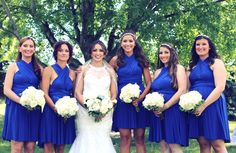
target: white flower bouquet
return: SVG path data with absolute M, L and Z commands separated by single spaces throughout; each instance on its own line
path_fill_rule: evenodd
M 105 96 L 99 95 L 97 96 L 84 97 L 85 99 L 84 103 L 85 107 L 88 111 L 88 114 L 94 118 L 95 122 L 97 122 L 101 121 L 102 118 L 111 110 L 112 110 L 114 102 L 115 104 L 116 102 L 116 100 L 109 100 L 111 99 Z
M 130 84 L 128 84 L 121 89 L 120 98 L 120 99 L 126 103 L 132 103 L 132 101 L 138 98 L 140 94 L 141 91 L 139 87 L 136 83 L 134 84 L 128 83 Z M 137 113 L 139 111 L 139 107 L 137 105 L 136 109 Z
M 28 109 L 28 110 L 32 110 L 37 108 L 37 106 L 40 106 L 43 110 L 43 108 L 45 104 L 44 92 L 43 91 L 32 86 L 29 86 L 28 88 L 24 90 L 21 94 L 20 100 L 20 104 Z
M 154 111 L 152 110 L 158 110 L 164 106 L 164 100 L 163 95 L 162 95 L 157 92 L 153 92 L 148 94 L 147 94 L 144 101 L 143 100 L 143 105 L 146 109 Z
M 184 94 L 180 96 L 180 102 L 179 100 L 180 109 L 181 111 L 193 113 L 200 105 L 204 103 L 204 99 L 203 101 L 202 96 L 198 91 L 191 91 L 189 92 Z
M 65 121 L 70 117 L 76 115 L 76 113 L 78 110 L 77 100 L 74 98 L 69 97 L 71 96 L 65 96 L 61 98 L 55 103 L 55 106 L 58 114 L 63 117 Z

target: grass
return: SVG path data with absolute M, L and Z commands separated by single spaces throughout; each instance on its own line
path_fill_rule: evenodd
M 187 147 L 183 148 L 183 152 L 186 153 L 199 153 L 199 149 L 198 144 L 195 140 L 190 140 L 189 145 L 189 147 Z M 146 141 L 147 153 L 160 153 L 159 144 L 155 143 L 152 143 L 147 140 L 148 135 L 147 133 L 146 135 Z M 5 107 L 4 100 L 2 97 L 0 100 L 0 134 L 2 134 L 3 121 L 4 115 L 4 111 Z M 0 140 L 0 152 L 3 153 L 9 153 L 10 151 L 10 143 L 7 141 L 3 141 L 1 137 Z M 119 153 L 119 137 L 117 136 L 112 137 L 113 143 L 117 152 L 118 153 Z M 236 146 L 230 145 L 231 144 L 226 144 L 227 149 L 229 153 L 235 153 L 236 151 Z M 230 132 L 231 134 L 235 126 L 236 128 L 236 121 L 229 121 Z M 135 146 L 134 141 L 132 141 L 131 152 L 131 153 L 135 153 Z M 36 153 L 41 153 L 44 151 L 40 148 L 36 147 L 35 152 Z M 68 153 L 70 147 L 68 144 L 65 149 L 65 153 Z M 148 133 L 148 129 L 147 132 Z

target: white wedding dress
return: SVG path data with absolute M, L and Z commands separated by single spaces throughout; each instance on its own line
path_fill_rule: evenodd
M 73 143 L 69 153 L 116 153 L 112 141 L 110 137 L 110 133 L 112 124 L 112 111 L 105 116 L 101 121 L 97 122 L 95 122 L 93 118 L 89 116 L 87 110 L 85 109 L 80 105 L 79 104 L 79 109 L 77 113 L 76 123 L 77 127 L 77 136 L 74 142 Z M 104 94 L 105 93 L 109 95 L 110 91 L 110 85 L 111 81 L 110 76 L 105 67 L 106 66 L 97 68 L 90 65 L 89 64 L 89 69 L 87 71 L 84 76 L 84 86 L 83 95 L 86 95 L 92 93 Z

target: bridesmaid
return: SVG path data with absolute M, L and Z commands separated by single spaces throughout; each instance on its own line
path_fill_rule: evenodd
M 113 130 L 118 127 L 120 134 L 121 138 L 120 147 L 120 153 L 130 153 L 131 137 L 131 131 L 133 128 L 136 145 L 136 152 L 141 153 L 145 153 L 146 149 L 144 139 L 145 131 L 145 127 L 148 126 L 148 111 L 142 106 L 142 102 L 145 96 L 149 91 L 151 83 L 151 79 L 149 69 L 149 63 L 147 59 L 144 55 L 141 47 L 138 43 L 135 35 L 133 31 L 125 31 L 122 35 L 120 41 L 120 47 L 118 50 L 118 55 L 112 58 L 110 62 L 113 68 L 117 71 L 118 77 L 118 95 L 120 94 L 121 88 L 130 83 L 137 83 L 142 91 L 141 95 L 138 99 L 133 101 L 132 104 L 127 104 L 122 101 L 118 98 L 118 102 L 114 112 L 113 119 Z M 138 106 L 141 110 L 137 113 L 136 111 L 134 106 Z M 144 88 L 142 79 L 143 75 L 146 85 Z
M 223 61 L 219 59 L 216 49 L 214 44 L 208 36 L 202 35 L 198 35 L 195 39 L 192 48 L 191 53 L 192 57 L 189 65 L 190 71 L 189 69 L 190 90 L 195 90 L 201 93 L 205 102 L 195 111 L 195 115 L 190 114 L 189 119 L 189 137 L 197 140 L 200 146 L 201 153 L 211 153 L 211 146 L 216 153 L 226 153 L 227 151 L 225 147 L 224 142 L 229 142 L 230 140 L 227 114 L 226 101 L 223 92 L 225 87 L 226 79 L 226 70 Z
M 46 67 L 43 73 L 42 89 L 45 93 L 46 104 L 43 112 L 41 124 L 40 143 L 44 143 L 44 153 L 52 153 L 54 148 L 55 153 L 63 153 L 64 151 L 65 144 L 72 144 L 75 138 L 75 121 L 74 123 L 75 118 L 71 117 L 65 122 L 63 118 L 58 115 L 56 110 L 55 105 L 58 99 L 62 98 L 64 96 L 71 96 L 73 91 L 73 83 L 75 79 L 75 75 L 74 71 L 70 70 L 67 65 L 72 56 L 73 50 L 72 45 L 65 41 L 58 41 L 54 46 L 54 50 L 53 54 L 55 61 L 56 59 L 56 64 Z
M 7 140 L 11 141 L 11 153 L 22 153 L 23 149 L 27 153 L 33 153 L 34 151 L 35 142 L 38 141 L 38 137 L 40 122 L 41 111 L 38 109 L 30 111 L 20 104 L 19 103 L 20 99 L 20 95 L 27 87 L 32 86 L 38 89 L 41 78 L 41 69 L 39 65 L 36 61 L 35 54 L 35 49 L 36 45 L 34 40 L 29 37 L 25 37 L 20 40 L 18 53 L 17 58 L 15 63 L 9 65 L 6 75 L 4 83 L 4 93 L 6 96 L 6 108 L 5 113 L 4 124 L 3 128 L 2 135 L 3 140 Z
M 155 72 L 153 81 L 151 87 L 152 90 L 161 94 L 164 96 L 164 105 L 162 109 L 158 111 L 154 111 L 151 115 L 150 129 L 149 136 L 149 140 L 155 142 L 160 142 L 161 152 L 164 153 L 168 152 L 177 153 L 181 153 L 182 151 L 181 146 L 187 146 L 188 144 L 187 130 L 186 115 L 184 112 L 180 111 L 178 103 L 180 96 L 186 91 L 187 85 L 187 80 L 186 76 L 185 69 L 182 65 L 178 64 L 178 57 L 176 52 L 172 44 L 166 43 L 162 43 L 160 47 L 158 54 L 157 70 Z

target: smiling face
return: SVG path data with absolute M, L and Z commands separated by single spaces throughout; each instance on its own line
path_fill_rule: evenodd
M 91 57 L 94 62 L 99 62 L 103 61 L 104 57 L 105 59 L 106 52 L 103 47 L 99 44 L 94 44 L 96 45 L 92 48 L 91 53 Z
M 196 52 L 199 56 L 201 59 L 205 59 L 209 56 L 209 52 L 210 48 L 209 45 L 208 40 L 204 39 L 200 39 L 196 41 L 195 48 Z
M 66 44 L 62 44 L 58 51 L 57 52 L 57 61 L 61 61 L 66 62 L 69 60 L 69 56 L 70 54 L 68 46 Z
M 27 39 L 27 40 L 23 42 L 19 48 L 19 52 L 22 54 L 22 58 L 31 58 L 35 52 L 35 46 L 34 42 L 30 39 Z
M 133 52 L 135 45 L 135 41 L 133 37 L 134 36 L 129 35 L 125 35 L 122 39 L 121 42 L 121 46 L 124 50 L 124 52 L 128 55 L 132 55 L 133 53 Z
M 167 66 L 170 59 L 170 50 L 166 47 L 160 47 L 159 54 L 159 58 L 162 63 L 166 66 Z

